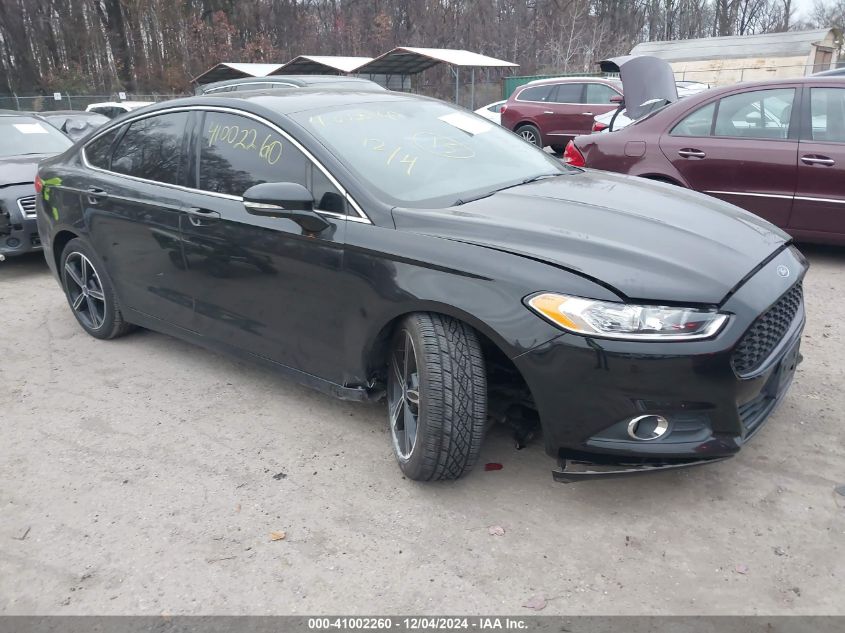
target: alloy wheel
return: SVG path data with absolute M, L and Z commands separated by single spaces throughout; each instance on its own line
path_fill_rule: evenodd
M 66 257 L 64 270 L 65 284 L 72 308 L 82 323 L 92 330 L 98 330 L 104 324 L 106 311 L 105 296 L 100 278 L 90 260 L 80 252 L 73 252 Z
M 410 335 L 407 331 L 403 331 L 400 344 L 395 347 L 391 354 L 388 402 L 390 426 L 395 450 L 402 459 L 408 459 L 412 453 L 417 442 L 419 423 L 420 401 L 420 386 L 419 373 L 414 345 Z
M 530 143 L 536 145 L 537 143 L 536 137 L 532 130 L 527 129 L 520 132 L 521 137 Z

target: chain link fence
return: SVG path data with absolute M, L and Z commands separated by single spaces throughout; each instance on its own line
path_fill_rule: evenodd
M 56 93 L 52 95 L 19 95 L 13 94 L 0 96 L 0 109 L 21 111 L 44 112 L 62 110 L 85 110 L 88 105 L 102 102 L 141 101 L 158 102 L 185 96 L 188 94 L 125 94 L 123 99 L 117 94 L 87 95 L 71 95 L 60 93 Z

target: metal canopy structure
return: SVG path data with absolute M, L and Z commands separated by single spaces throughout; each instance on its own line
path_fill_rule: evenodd
M 347 74 L 352 72 L 361 66 L 372 61 L 372 57 L 323 56 L 299 55 L 269 74 L 275 75 L 286 74 L 334 74 L 338 73 Z
M 254 63 L 220 63 L 203 73 L 194 78 L 193 82 L 202 85 L 219 81 L 252 77 L 263 77 L 273 74 L 284 65 L 278 64 Z
M 420 73 L 442 63 L 448 64 L 455 78 L 455 102 L 459 101 L 460 79 L 460 68 L 469 68 L 471 73 L 471 107 L 474 109 L 475 68 L 516 68 L 518 64 L 464 50 L 456 49 L 398 47 L 357 68 L 355 72 L 359 74 L 372 75 L 382 74 L 386 76 L 399 75 L 403 78 L 408 75 L 412 75 Z

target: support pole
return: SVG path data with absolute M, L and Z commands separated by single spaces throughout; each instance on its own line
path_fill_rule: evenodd
M 460 72 L 460 68 L 458 65 L 455 69 L 455 75 L 456 79 L 455 88 L 455 101 L 456 105 L 459 105 L 459 88 Z
M 475 70 L 474 66 L 471 70 L 471 92 L 470 109 L 475 111 L 474 104 L 475 82 Z

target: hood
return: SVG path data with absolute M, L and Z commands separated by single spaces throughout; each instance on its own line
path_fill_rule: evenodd
M 678 100 L 678 94 L 674 74 L 671 67 L 665 60 L 650 56 L 622 56 L 601 61 L 599 66 L 603 72 L 618 72 L 622 81 L 625 105 L 628 115 L 631 119 L 636 120 L 651 111 L 655 100 L 663 101 L 670 103 Z
M 627 176 L 588 171 L 522 185 L 464 205 L 440 210 L 393 209 L 396 229 L 466 242 L 536 259 L 582 274 L 614 289 L 623 298 L 660 302 L 717 305 L 752 271 L 790 239 L 775 226 L 743 210 L 710 197 L 669 185 Z M 562 291 L 566 288 L 539 288 L 535 290 Z
M 16 184 L 29 183 L 33 183 L 37 172 L 37 166 L 39 161 L 52 155 L 53 154 L 34 154 L 30 155 L 0 158 L 0 187 Z

